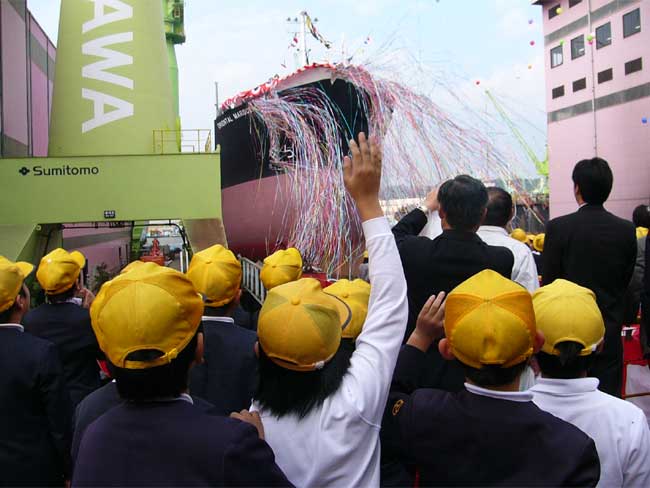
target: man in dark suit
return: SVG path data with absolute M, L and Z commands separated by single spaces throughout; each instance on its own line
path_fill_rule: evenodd
M 103 358 L 90 323 L 90 316 L 87 309 L 93 297 L 91 291 L 80 288 L 79 279 L 80 272 L 85 264 L 85 257 L 76 250 L 71 253 L 59 248 L 43 257 L 37 271 L 37 278 L 46 295 L 47 302 L 28 313 L 23 321 L 26 332 L 56 344 L 63 366 L 66 383 L 73 406 L 77 405 L 87 394 L 100 387 L 100 370 L 97 360 Z M 82 301 L 76 295 L 83 295 L 86 307 L 82 307 Z
M 630 222 L 617 217 L 605 210 L 603 206 L 611 191 L 613 180 L 612 172 L 607 162 L 599 157 L 578 162 L 573 171 L 574 195 L 580 207 L 577 212 L 551 220 L 547 223 L 543 259 L 543 284 L 547 285 L 560 277 L 590 289 L 594 292 L 606 326 L 604 349 L 596 359 L 590 374 L 600 380 L 600 390 L 621 397 L 623 352 L 621 340 L 621 331 L 625 302 L 625 293 L 633 273 L 636 256 L 636 237 L 634 225 Z
M 493 269 L 507 278 L 511 277 L 514 260 L 512 252 L 508 248 L 489 246 L 475 234 L 485 215 L 488 196 L 485 186 L 478 180 L 466 175 L 461 175 L 446 182 L 427 196 L 422 207 L 414 210 L 401 219 L 392 229 L 400 254 L 408 286 L 409 318 L 405 339 L 414 331 L 417 315 L 431 295 L 450 291 L 463 281 L 484 269 Z M 462 388 L 464 377 L 461 369 L 454 364 L 443 360 L 435 344 L 429 352 L 430 367 L 424 385 L 456 392 Z M 443 234 L 432 240 L 418 235 L 427 223 L 427 211 L 438 211 L 442 222 Z
M 402 468 L 401 486 L 412 485 L 415 477 L 419 486 L 596 486 L 600 477 L 600 463 L 594 441 L 576 427 L 538 408 L 530 391 L 519 391 L 521 375 L 532 354 L 541 348 L 545 338 L 537 332 L 531 295 L 524 288 L 490 270 L 484 270 L 463 283 L 450 293 L 443 306 L 444 293 L 428 300 L 417 321 L 417 326 L 400 352 L 382 427 L 383 462 L 399 461 Z M 421 374 L 427 360 L 425 353 L 435 338 L 444 332 L 446 336 L 438 345 L 445 359 L 459 361 L 467 379 L 464 390 L 454 393 L 422 387 Z
M 29 308 L 30 294 L 23 281 L 33 268 L 32 264 L 20 262 L 14 264 L 0 255 L 0 486 L 63 486 L 65 480 L 69 480 L 70 415 L 70 405 L 64 382 L 62 369 L 55 346 L 51 343 L 23 332 L 21 321 Z
M 240 287 L 242 272 L 240 263 L 231 251 L 220 245 L 216 245 L 194 254 L 186 275 L 204 298 L 205 305 L 202 320 L 204 339 L 204 362 L 192 368 L 190 375 L 190 389 L 191 393 L 205 399 L 214 405 L 216 411 L 224 415 L 246 409 L 250 406 L 255 386 L 257 361 L 254 351 L 254 345 L 257 339 L 255 332 L 239 326 L 232 317 L 238 306 L 241 293 Z
M 233 418 L 208 415 L 197 407 L 188 393 L 189 371 L 193 363 L 202 361 L 203 340 L 198 331 L 203 311 L 203 301 L 188 278 L 177 271 L 151 263 L 145 263 L 129 270 L 103 285 L 91 308 L 92 325 L 101 348 L 111 363 L 120 397 L 128 401 L 109 410 L 89 426 L 83 436 L 74 469 L 73 486 L 285 486 L 290 484 L 275 463 L 272 450 L 263 440 L 263 431 Z

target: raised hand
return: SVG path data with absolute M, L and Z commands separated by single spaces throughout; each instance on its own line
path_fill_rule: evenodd
M 441 292 L 437 295 L 432 295 L 425 304 L 419 314 L 416 323 L 416 327 L 409 338 L 407 344 L 426 352 L 435 340 L 441 338 L 444 334 L 445 293 Z
M 352 157 L 345 156 L 343 164 L 344 180 L 346 189 L 355 202 L 362 221 L 384 216 L 379 203 L 379 191 L 381 179 L 381 150 L 372 136 L 369 141 L 362 131 L 358 136 L 358 144 L 353 140 L 348 141 Z
M 426 207 L 432 212 L 437 211 L 439 208 L 438 195 L 438 191 L 439 187 L 435 187 L 428 193 L 423 202 Z

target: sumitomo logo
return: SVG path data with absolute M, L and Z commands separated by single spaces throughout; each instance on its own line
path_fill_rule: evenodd
M 44 167 L 40 165 L 34 166 L 31 169 L 24 166 L 18 170 L 21 175 L 25 176 L 31 173 L 34 176 L 87 176 L 98 175 L 100 172 L 100 168 L 96 166 L 73 166 L 66 164 L 59 167 Z

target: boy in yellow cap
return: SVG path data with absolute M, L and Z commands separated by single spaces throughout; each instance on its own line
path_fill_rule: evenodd
M 279 285 L 300 279 L 302 272 L 303 263 L 300 253 L 296 248 L 291 247 L 285 250 L 279 250 L 264 259 L 264 263 L 260 272 L 260 278 L 265 288 L 269 290 Z
M 55 347 L 52 343 L 25 333 L 21 322 L 29 308 L 30 294 L 23 280 L 33 271 L 33 265 L 23 262 L 12 262 L 0 255 L 0 486 L 62 486 L 70 477 L 69 451 L 71 430 L 70 425 L 71 413 L 68 395 L 65 386 L 62 367 Z
M 599 379 L 588 376 L 588 371 L 603 344 L 605 330 L 604 321 L 592 291 L 568 281 L 559 279 L 537 291 L 533 296 L 533 301 L 538 329 L 544 333 L 545 343 L 536 356 L 541 370 L 541 377 L 531 391 L 534 396 L 534 402 L 542 409 L 576 426 L 594 439 L 601 463 L 600 485 L 624 487 L 650 486 L 650 432 L 644 412 L 631 403 L 607 394 L 598 390 Z
M 205 306 L 202 319 L 204 339 L 204 362 L 192 369 L 190 377 L 190 389 L 192 393 L 207 400 L 214 405 L 217 412 L 226 415 L 249 407 L 252 399 L 256 378 L 255 372 L 257 360 L 254 353 L 254 345 L 257 339 L 256 334 L 238 325 L 233 316 L 239 304 L 241 293 L 240 285 L 242 276 L 241 264 L 232 252 L 218 244 L 194 254 L 186 274 L 204 299 Z
M 330 294 L 314 278 L 305 278 L 274 287 L 269 292 L 260 313 L 258 329 L 259 372 L 260 378 L 252 409 L 259 412 L 263 422 L 266 438 L 276 454 L 278 464 L 295 486 L 379 486 L 380 461 L 379 434 L 380 424 L 393 370 L 407 321 L 406 284 L 397 247 L 378 200 L 381 172 L 381 153 L 378 144 L 368 141 L 362 132 L 358 142 L 350 141 L 352 158 L 344 161 L 344 183 L 354 201 L 361 220 L 369 255 L 370 274 L 372 285 L 367 315 L 348 365 L 336 361 L 342 337 L 353 324 L 354 314 L 344 300 Z
M 438 485 L 443 486 L 595 486 L 599 478 L 600 466 L 594 442 L 577 428 L 541 410 L 532 402 L 533 396 L 529 391 L 519 392 L 519 379 L 531 355 L 541 347 L 543 336 L 537 332 L 531 296 L 524 288 L 491 270 L 485 270 L 470 278 L 451 291 L 443 305 L 444 294 L 431 297 L 419 315 L 416 327 L 400 354 L 382 430 L 382 444 L 386 459 L 400 459 L 411 475 L 418 477 L 420 486 Z M 438 349 L 447 360 L 457 360 L 465 371 L 465 390 L 455 393 L 431 389 L 418 389 L 426 352 L 432 343 L 444 334 Z
M 207 414 L 196 407 L 188 393 L 188 376 L 192 364 L 202 359 L 202 340 L 198 331 L 203 311 L 203 300 L 187 277 L 177 271 L 151 263 L 147 263 L 104 283 L 91 308 L 92 325 L 103 351 L 112 365 L 118 391 L 126 402 L 111 409 L 88 427 L 82 439 L 74 471 L 73 486 L 274 486 L 289 484 L 274 462 L 273 453 L 254 428 L 237 420 Z
M 61 248 L 57 248 L 42 258 L 36 273 L 37 280 L 46 293 L 46 303 L 29 312 L 24 319 L 25 331 L 54 343 L 57 347 L 63 365 L 66 383 L 74 407 L 87 395 L 101 386 L 100 377 L 100 370 L 97 360 L 103 358 L 90 323 L 89 304 L 94 297 L 90 291 L 80 286 L 79 276 L 87 261 L 79 251 L 69 252 Z M 81 295 L 83 300 L 76 296 Z

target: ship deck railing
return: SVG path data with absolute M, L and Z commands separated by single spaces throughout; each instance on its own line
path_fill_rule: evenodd
M 242 288 L 251 294 L 252 297 L 261 305 L 262 305 L 266 297 L 266 290 L 260 278 L 260 274 L 262 266 L 259 264 L 251 260 L 240 255 L 239 257 L 242 268 Z

